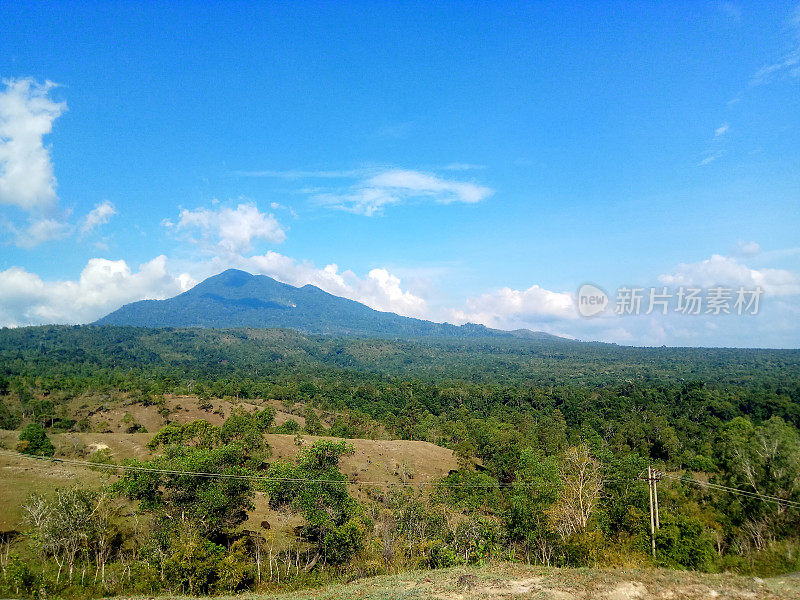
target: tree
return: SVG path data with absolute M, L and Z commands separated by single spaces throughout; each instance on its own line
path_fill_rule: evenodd
M 602 481 L 599 464 L 590 454 L 588 448 L 584 445 L 568 449 L 559 467 L 559 476 L 562 482 L 561 488 L 558 499 L 551 510 L 551 516 L 554 528 L 564 540 L 572 535 L 585 529 L 587 525 L 589 518 L 599 499 L 602 491 Z
M 11 411 L 0 398 L 0 429 L 14 430 L 19 424 L 19 415 Z
M 72 580 L 74 567 L 79 556 L 83 554 L 87 559 L 95 559 L 98 570 L 104 571 L 104 566 L 117 531 L 111 521 L 112 512 L 107 505 L 107 498 L 98 492 L 79 488 L 72 488 L 64 490 L 57 490 L 54 496 L 48 497 L 37 494 L 30 495 L 23 506 L 23 510 L 32 529 L 32 534 L 42 556 L 51 556 L 58 565 L 56 582 L 60 581 L 62 571 L 66 568 L 69 580 Z
M 162 448 L 162 454 L 148 461 L 129 461 L 130 465 L 141 470 L 127 470 L 119 480 L 111 486 L 113 491 L 139 502 L 140 510 L 155 513 L 157 517 L 174 521 L 189 519 L 203 536 L 212 538 L 229 533 L 246 519 L 248 510 L 252 510 L 254 493 L 250 476 L 254 475 L 262 460 L 260 453 L 268 449 L 261 436 L 255 436 L 249 426 L 242 425 L 244 421 L 237 416 L 223 432 L 202 420 L 183 425 L 167 425 L 151 441 L 151 448 Z M 197 476 L 198 472 L 222 477 Z
M 53 456 L 56 451 L 51 441 L 48 437 L 43 427 L 37 423 L 30 423 L 24 427 L 19 436 L 18 450 L 23 453 L 38 456 Z
M 360 507 L 347 490 L 347 478 L 340 472 L 339 463 L 342 456 L 354 454 L 352 446 L 343 441 L 337 442 L 322 440 L 300 451 L 296 465 L 285 461 L 276 461 L 271 465 L 265 487 L 272 508 L 287 506 L 302 514 L 305 520 L 301 535 L 316 545 L 317 553 L 309 568 L 321 559 L 336 564 L 344 562 L 361 549 L 366 532 L 366 524 Z
M 545 457 L 540 451 L 528 447 L 522 452 L 510 499 L 510 506 L 506 516 L 506 526 L 513 540 L 522 544 L 528 562 L 531 562 L 531 554 L 540 563 L 548 565 L 553 561 L 558 540 L 551 524 L 551 511 L 559 497 L 561 490 L 561 483 L 559 478 L 558 461 L 552 456 Z
M 305 432 L 310 435 L 319 435 L 322 431 L 323 427 L 319 417 L 312 407 L 306 407 L 305 416 Z
M 784 529 L 797 531 L 798 510 L 778 503 L 761 501 L 765 495 L 787 501 L 800 502 L 800 432 L 788 425 L 779 417 L 773 417 L 757 428 L 747 419 L 738 416 L 726 426 L 722 434 L 718 450 L 721 464 L 727 475 L 724 480 L 728 485 L 749 491 L 756 496 L 748 497 L 737 496 L 736 503 L 728 509 L 737 517 L 745 538 L 757 549 L 761 549 Z

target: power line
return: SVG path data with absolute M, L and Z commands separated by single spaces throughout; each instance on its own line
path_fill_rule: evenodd
M 416 482 L 411 481 L 399 482 L 385 482 L 297 478 L 276 477 L 226 473 L 218 473 L 163 469 L 148 467 L 102 463 L 63 458 L 44 457 L 0 451 L 0 455 L 5 456 L 28 459 L 40 462 L 69 464 L 89 468 L 96 468 L 112 471 L 122 470 L 126 471 L 155 473 L 169 475 L 227 479 L 249 480 L 259 482 L 280 481 L 290 483 L 313 483 L 337 485 L 349 485 L 383 487 L 432 487 L 455 488 L 479 488 L 483 489 L 500 488 L 533 488 L 538 486 L 519 482 L 507 483 L 503 482 L 491 483 L 457 483 L 436 481 Z M 615 479 L 604 480 L 604 483 L 611 483 L 623 480 Z
M 709 482 L 700 481 L 690 477 L 676 475 L 662 474 L 662 476 L 670 479 L 696 485 L 700 487 L 705 487 L 733 494 L 760 500 L 777 504 L 787 507 L 800 508 L 800 502 L 752 491 Z
M 165 469 L 132 465 L 119 465 L 63 458 L 42 457 L 5 451 L 0 451 L 0 456 L 4 456 L 27 459 L 40 462 L 59 463 L 111 471 L 147 472 L 168 475 L 226 479 L 248 480 L 258 482 L 278 481 L 292 483 L 368 486 L 377 487 L 425 487 L 486 489 L 497 488 L 535 488 L 540 486 L 523 482 L 471 483 L 458 483 L 435 481 L 422 481 L 386 482 L 274 477 L 259 475 L 251 475 L 227 473 L 219 473 Z M 659 472 L 660 476 L 666 478 L 743 496 L 792 508 L 800 508 L 800 502 L 795 501 L 714 483 L 699 481 L 693 478 Z M 630 481 L 626 478 L 603 479 L 604 484 Z

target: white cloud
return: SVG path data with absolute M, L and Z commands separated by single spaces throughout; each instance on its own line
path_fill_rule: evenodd
M 209 274 L 219 272 L 227 268 L 236 267 L 255 274 L 264 274 L 291 285 L 300 286 L 311 284 L 329 293 L 363 303 L 377 310 L 395 312 L 404 316 L 425 317 L 428 313 L 428 308 L 424 299 L 403 288 L 401 279 L 382 268 L 374 268 L 364 277 L 360 277 L 350 270 L 340 271 L 338 265 L 332 263 L 320 269 L 308 261 L 298 261 L 274 251 L 270 251 L 265 254 L 247 257 L 241 256 L 230 256 L 214 257 L 208 269 Z
M 40 84 L 29 78 L 3 80 L 6 89 L 0 93 L 0 203 L 17 206 L 28 212 L 43 211 L 52 208 L 57 201 L 56 181 L 49 151 L 44 145 L 43 137 L 51 132 L 53 123 L 66 109 L 66 103 L 53 101 L 48 96 L 55 84 L 48 82 Z
M 256 206 L 249 204 L 239 204 L 235 209 L 224 207 L 216 211 L 203 208 L 192 211 L 187 209 L 181 211 L 176 229 L 199 230 L 202 241 L 209 243 L 212 239 L 216 249 L 228 254 L 232 253 L 237 254 L 251 250 L 253 241 L 261 239 L 276 243 L 284 242 L 286 235 L 285 231 L 273 215 L 260 212 Z M 165 220 L 164 226 L 172 227 L 171 222 Z
M 441 178 L 434 174 L 405 169 L 391 169 L 371 167 L 349 170 L 312 171 L 308 170 L 287 170 L 237 171 L 237 176 L 268 177 L 293 180 L 298 179 L 312 179 L 323 180 L 348 179 L 357 181 L 348 187 L 333 189 L 316 186 L 307 186 L 299 191 L 311 196 L 317 203 L 367 216 L 378 214 L 387 206 L 414 200 L 430 200 L 444 204 L 456 202 L 469 203 L 480 202 L 495 193 L 491 188 L 474 183 Z M 462 163 L 450 163 L 440 169 L 452 171 L 463 171 L 481 169 L 481 165 Z
M 796 6 L 788 22 L 788 26 L 791 32 L 791 36 L 790 49 L 777 61 L 763 66 L 755 73 L 750 82 L 751 85 L 763 85 L 784 77 L 796 77 L 800 76 L 800 6 Z
M 487 168 L 483 165 L 470 163 L 464 163 L 454 162 L 446 165 L 442 167 L 442 169 L 452 171 L 458 171 L 479 170 Z
M 412 170 L 390 169 L 372 175 L 360 181 L 347 190 L 335 193 L 326 193 L 318 194 L 313 198 L 323 204 L 355 213 L 370 216 L 380 213 L 387 206 L 413 200 L 423 200 L 428 199 L 441 204 L 447 204 L 456 202 L 467 203 L 477 203 L 493 195 L 493 189 L 473 183 L 444 179 L 435 175 Z
M 291 170 L 268 170 L 246 171 L 235 171 L 235 175 L 246 177 L 254 177 L 275 178 L 292 180 L 297 179 L 329 179 L 352 178 L 363 176 L 366 172 L 364 169 L 342 170 L 307 170 L 293 169 Z
M 188 289 L 195 282 L 187 275 L 173 276 L 166 270 L 166 257 L 162 255 L 140 266 L 134 273 L 124 260 L 114 261 L 98 258 L 90 259 L 77 281 L 43 281 L 39 276 L 19 267 L 14 267 L 0 272 L 0 325 L 11 326 L 52 323 L 82 323 L 91 322 L 126 303 L 146 298 L 159 299 L 170 297 Z
M 753 256 L 758 255 L 761 251 L 760 244 L 754 241 L 747 242 L 739 241 L 735 248 L 735 252 L 740 255 L 745 256 Z
M 110 201 L 106 200 L 96 205 L 86 216 L 83 220 L 79 228 L 79 232 L 80 236 L 84 236 L 92 232 L 95 228 L 108 222 L 112 216 L 116 214 L 116 210 L 114 206 Z
M 526 290 L 518 290 L 507 287 L 476 297 L 467 299 L 464 309 L 454 310 L 452 316 L 456 323 L 474 322 L 492 327 L 513 329 L 525 326 L 532 321 L 572 320 L 577 318 L 574 295 L 568 292 L 554 292 L 534 284 Z
M 713 162 L 725 154 L 725 148 L 727 140 L 725 135 L 729 132 L 730 128 L 727 123 L 724 123 L 716 128 L 711 141 L 703 157 L 698 164 L 698 166 L 705 166 Z
M 767 268 L 758 270 L 749 268 L 734 258 L 715 254 L 711 258 L 695 263 L 685 263 L 678 265 L 674 273 L 660 275 L 658 279 L 663 284 L 673 286 L 693 286 L 706 288 L 718 285 L 734 287 L 742 286 L 749 287 L 760 286 L 768 296 L 783 296 L 800 294 L 800 275 L 787 270 Z
M 6 222 L 6 227 L 14 234 L 14 244 L 23 248 L 29 249 L 38 245 L 44 242 L 63 238 L 68 236 L 72 233 L 73 229 L 71 225 L 58 219 L 46 218 L 47 217 L 37 218 L 29 217 L 27 226 L 21 229 L 13 224 Z
M 98 258 L 90 259 L 76 281 L 44 281 L 37 275 L 17 266 L 0 272 L 0 326 L 15 326 L 51 323 L 84 323 L 91 322 L 127 303 L 145 299 L 161 299 L 171 297 L 193 287 L 199 280 L 232 267 L 239 268 L 255 274 L 264 274 L 294 286 L 314 285 L 332 294 L 361 302 L 375 309 L 416 317 L 426 317 L 428 310 L 425 300 L 404 288 L 401 279 L 382 268 L 373 269 L 363 278 L 349 270 L 341 271 L 335 263 L 319 268 L 309 262 L 296 260 L 272 251 L 265 254 L 247 257 L 239 255 L 218 256 L 208 261 L 183 264 L 181 269 L 170 268 L 166 257 L 162 255 L 142 265 L 134 272 L 124 260 L 114 261 Z

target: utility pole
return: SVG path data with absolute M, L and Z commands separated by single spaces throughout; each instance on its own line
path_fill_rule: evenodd
M 649 493 L 650 525 L 651 539 L 651 546 L 652 556 L 656 558 L 656 532 L 660 527 L 658 500 L 657 483 L 661 478 L 661 474 L 648 465 L 646 478 L 640 475 L 639 479 L 648 481 Z
M 652 555 L 654 559 L 656 555 L 655 534 L 655 521 L 654 512 L 653 495 L 652 474 L 651 467 L 648 465 L 647 478 L 649 490 L 649 498 L 650 520 Z
M 657 470 L 653 470 L 653 480 L 652 484 L 653 488 L 653 494 L 655 502 L 654 506 L 655 510 L 655 529 L 660 530 L 659 509 L 658 494 L 657 487 L 657 483 L 660 481 L 661 475 Z

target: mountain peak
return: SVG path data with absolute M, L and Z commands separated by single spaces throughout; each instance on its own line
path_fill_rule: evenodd
M 201 284 L 213 280 L 222 282 L 226 285 L 238 287 L 244 285 L 249 281 L 255 277 L 255 276 L 247 272 L 240 270 L 231 268 L 224 271 L 201 282 Z
M 422 320 L 375 310 L 363 304 L 330 294 L 311 284 L 298 287 L 283 283 L 264 275 L 254 275 L 238 269 L 229 269 L 203 281 L 190 290 L 167 300 L 145 300 L 126 305 L 98 320 L 96 324 L 125 325 L 146 327 L 267 328 L 288 328 L 314 334 L 404 338 L 425 337 L 474 337 L 501 336 L 506 337 L 547 336 L 542 334 L 499 331 L 472 324 L 459 326 Z

